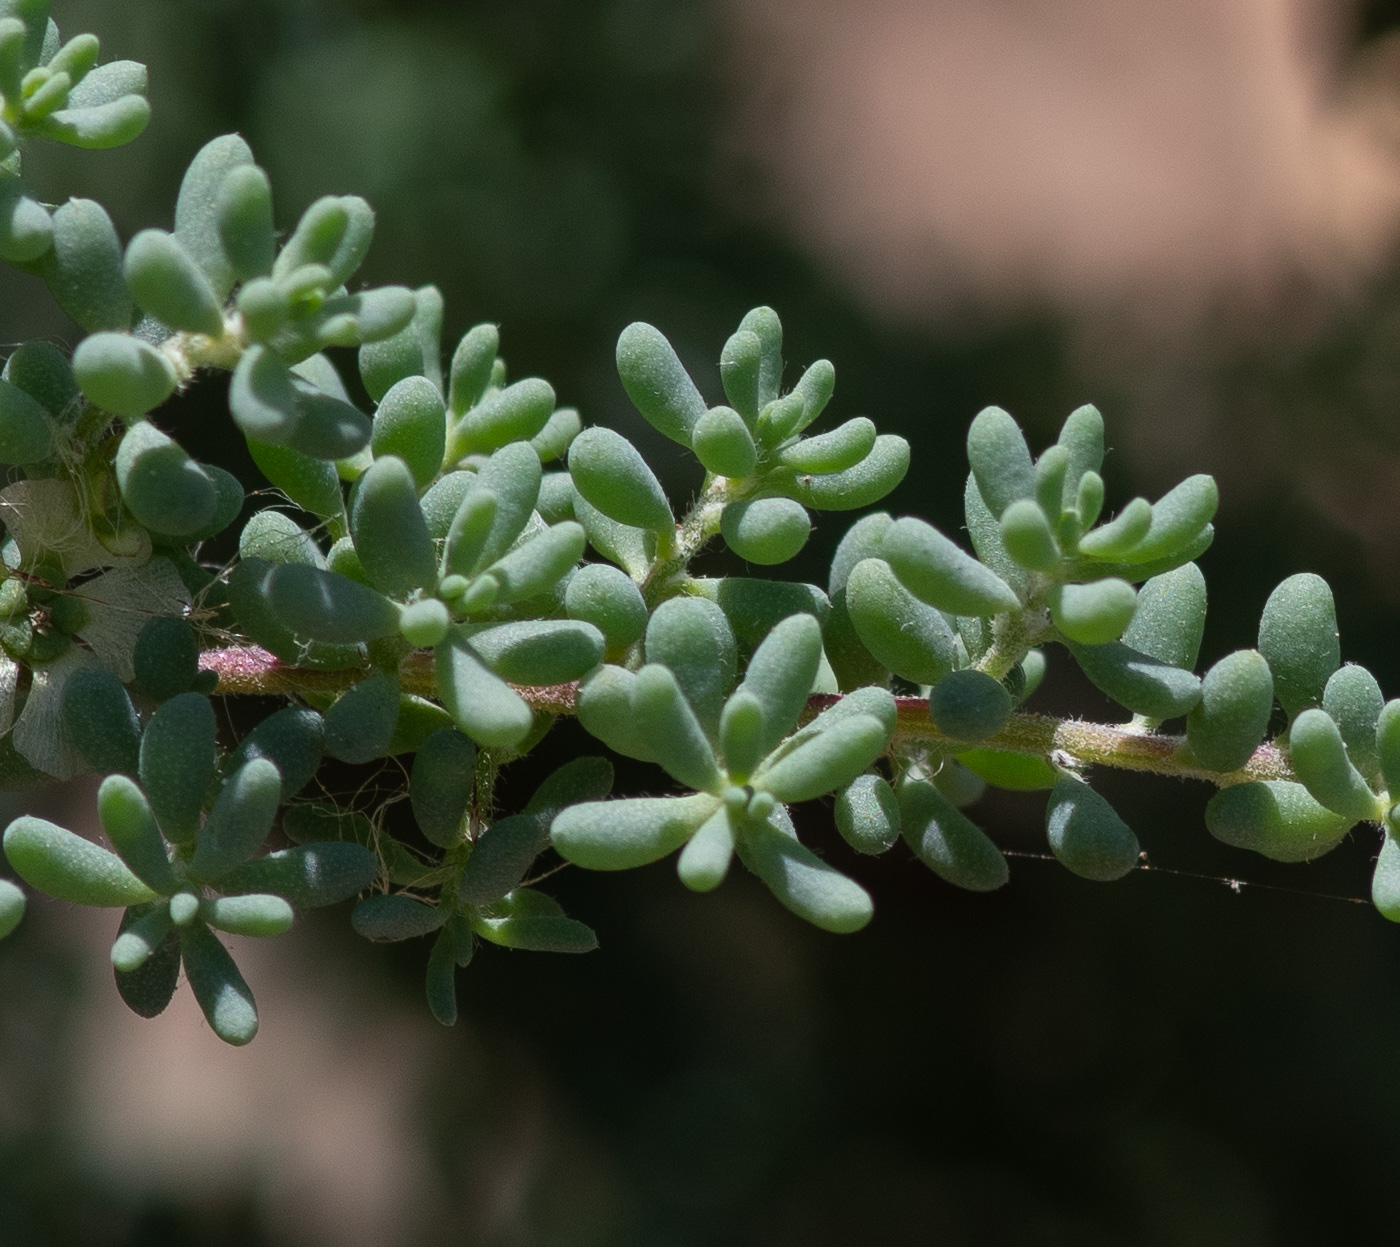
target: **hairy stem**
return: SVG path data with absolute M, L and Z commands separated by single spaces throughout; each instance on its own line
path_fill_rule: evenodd
M 676 593 L 685 576 L 688 564 L 719 530 L 720 518 L 725 503 L 732 500 L 724 477 L 707 480 L 700 497 L 673 532 L 662 536 L 664 544 L 641 586 L 642 593 L 650 609 Z
M 897 697 L 898 723 L 891 747 L 920 746 L 955 752 L 973 749 L 988 749 L 1041 757 L 1057 757 L 1070 764 L 1103 766 L 1208 782 L 1223 787 L 1259 780 L 1296 780 L 1288 758 L 1272 743 L 1262 743 L 1243 767 L 1233 772 L 1217 772 L 1198 766 L 1185 751 L 1185 738 L 1140 730 L 1132 725 L 1116 726 L 1030 713 L 1016 713 L 996 735 L 977 742 L 959 741 L 940 731 L 930 719 L 924 698 Z M 217 694 L 297 696 L 342 691 L 372 673 L 368 668 L 327 671 L 288 666 L 263 649 L 249 646 L 205 651 L 200 665 L 219 674 Z M 555 715 L 573 714 L 577 684 L 517 688 L 517 692 L 536 710 Z M 400 673 L 402 691 L 428 697 L 437 695 L 431 655 L 419 652 L 406 658 Z M 807 716 L 812 717 L 841 699 L 834 695 L 814 695 L 808 701 Z

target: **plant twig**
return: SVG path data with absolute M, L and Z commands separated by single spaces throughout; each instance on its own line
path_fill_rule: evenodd
M 1259 780 L 1292 780 L 1296 778 L 1287 757 L 1269 741 L 1261 744 L 1244 766 L 1233 772 L 1217 772 L 1198 766 L 1185 751 L 1185 737 L 1145 731 L 1131 725 L 1117 726 L 1031 713 L 1015 713 L 1001 731 L 981 741 L 959 741 L 938 730 L 929 717 L 925 699 L 900 696 L 893 747 L 922 745 L 955 753 L 972 749 L 987 749 L 1040 757 L 1058 756 L 1070 765 L 1096 765 L 1208 782 L 1223 787 Z M 225 695 L 273 695 L 292 696 L 341 692 L 372 673 L 368 667 L 331 671 L 290 666 L 261 648 L 249 646 L 204 651 L 200 665 L 219 674 L 217 693 Z M 535 710 L 557 715 L 574 714 L 577 683 L 515 688 Z M 404 692 L 427 697 L 436 696 L 432 656 L 418 652 L 407 657 L 399 675 Z M 822 694 L 809 698 L 807 716 L 814 716 L 840 700 L 839 696 Z

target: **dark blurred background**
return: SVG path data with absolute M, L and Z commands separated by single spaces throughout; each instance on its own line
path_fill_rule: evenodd
M 610 363 L 616 333 L 637 317 L 662 326 L 713 397 L 719 346 L 748 307 L 769 302 L 784 317 L 792 370 L 824 354 L 838 365 L 837 418 L 866 412 L 915 443 L 914 469 L 887 506 L 958 530 L 966 423 L 988 402 L 1009 408 L 1041 448 L 1079 402 L 1098 402 L 1111 430 L 1110 503 L 1208 469 L 1223 482 L 1204 660 L 1253 642 L 1262 600 L 1284 574 L 1317 570 L 1336 588 L 1345 654 L 1399 691 L 1400 519 L 1400 5 L 1386 0 L 1190 0 L 1159 7 L 1100 0 L 485 0 L 389 4 L 362 0 L 72 0 L 55 6 L 64 31 L 96 30 L 108 55 L 148 62 L 155 122 L 120 153 L 36 153 L 27 168 L 49 197 L 99 196 L 124 233 L 168 223 L 184 164 L 211 135 L 240 130 L 271 173 L 284 228 L 319 193 L 362 192 L 380 212 L 366 280 L 439 284 L 451 339 L 477 320 L 499 321 L 513 374 L 549 377 L 565 402 L 643 442 L 681 498 L 697 478 L 629 409 Z M 309 916 L 293 938 L 238 950 L 265 1019 L 250 1049 L 224 1049 L 184 993 L 151 1024 L 125 1012 L 109 983 L 107 917 L 42 903 L 0 951 L 0 1244 L 431 1244 L 510 1245 L 1142 1244 L 1157 1247 L 1391 1241 L 1400 1139 L 1400 936 L 1364 903 L 1377 844 L 1368 830 L 1319 863 L 1285 869 L 1214 843 L 1204 831 L 1200 787 L 1104 774 L 1098 781 L 1142 839 L 1154 867 L 1112 886 L 1088 884 L 1044 859 L 1040 799 L 1009 794 L 986 800 L 978 816 L 1012 857 L 1012 883 L 990 898 L 955 892 L 900 849 L 856 862 L 820 808 L 806 811 L 805 835 L 876 893 L 876 922 L 842 940 L 801 926 L 738 870 L 715 896 L 689 896 L 666 865 L 617 877 L 562 871 L 547 886 L 599 931 L 603 950 L 580 960 L 486 949 L 459 978 L 462 1019 L 444 1033 L 421 1003 L 422 946 L 367 947 L 338 914 Z M 256 479 L 228 431 L 219 379 L 198 387 L 178 436 Z M 76 335 L 28 279 L 4 273 L 0 338 Z M 1037 702 L 1067 712 L 1112 715 L 1058 664 Z M 818 581 L 847 520 L 825 516 L 796 573 Z M 88 826 L 90 790 L 10 803 Z M 559 760 L 587 742 L 565 723 L 542 752 Z M 657 780 L 640 766 L 620 772 L 624 792 Z

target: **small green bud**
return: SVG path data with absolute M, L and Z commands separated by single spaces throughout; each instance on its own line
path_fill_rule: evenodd
M 867 418 L 858 416 L 826 434 L 801 440 L 779 453 L 779 462 L 799 472 L 824 473 L 840 472 L 853 467 L 863 461 L 873 448 L 877 439 L 876 425 Z
M 1386 701 L 1375 678 L 1368 670 L 1358 665 L 1346 664 L 1333 673 L 1324 689 L 1322 708 L 1338 726 L 1352 764 L 1369 780 L 1377 776 L 1381 769 L 1376 744 L 1378 722 Z
M 457 841 L 474 788 L 476 751 L 470 740 L 455 729 L 448 728 L 435 732 L 427 738 L 415 756 L 409 781 L 409 795 L 415 819 L 428 840 L 439 847 L 449 847 Z
M 359 559 L 372 584 L 386 594 L 400 596 L 437 583 L 437 555 L 417 498 L 417 488 L 410 467 L 400 458 L 389 456 L 376 459 L 356 484 L 350 511 L 350 527 Z
M 958 741 L 977 741 L 993 735 L 1004 727 L 1011 714 L 1013 706 L 1011 695 L 1001 683 L 983 672 L 972 669 L 951 672 L 933 685 L 929 698 L 930 714 L 938 729 Z
M 1055 585 L 1050 594 L 1051 617 L 1055 625 L 1066 638 L 1084 645 L 1098 645 L 1117 640 L 1131 621 L 1136 605 L 1136 591 L 1125 581 L 1113 577 L 1084 584 Z
M 918 519 L 906 518 L 895 521 L 885 533 L 880 546 L 880 554 L 903 584 L 920 600 L 941 610 L 960 615 L 987 616 L 1018 608 L 1020 603 L 1011 587 L 994 572 L 960 549 L 933 527 Z
M 759 876 L 783 905 L 798 916 L 822 929 L 839 934 L 852 933 L 866 926 L 873 915 L 873 903 L 865 889 L 818 858 L 796 840 L 765 823 L 741 841 L 739 848 L 741 858 L 749 869 Z
M 624 649 L 640 638 L 646 626 L 648 614 L 646 604 L 634 581 L 618 568 L 602 563 L 590 563 L 581 568 L 570 580 L 565 591 L 564 602 L 568 617 L 591 623 L 603 633 L 608 650 Z
M 276 765 L 264 758 L 255 758 L 242 765 L 225 780 L 208 818 L 197 834 L 196 849 L 191 868 L 198 877 L 207 880 L 218 879 L 251 856 L 261 845 L 272 825 L 281 796 L 281 777 Z
M 449 409 L 459 419 L 480 400 L 491 380 L 492 372 L 499 348 L 499 332 L 494 324 L 482 324 L 476 326 L 463 336 L 454 353 L 450 369 Z
M 103 668 L 91 667 L 75 671 L 64 685 L 62 711 L 64 728 L 88 765 L 101 774 L 117 771 L 133 774 L 137 773 L 141 733 L 141 727 L 128 695 L 117 676 Z
M 1066 479 L 1070 466 L 1071 454 L 1065 446 L 1057 444 L 1047 448 L 1035 463 L 1035 498 L 1052 525 L 1056 525 L 1067 507 L 1064 499 Z
M 113 774 L 104 780 L 98 791 L 97 806 L 100 821 L 114 848 L 136 876 L 156 893 L 168 895 L 176 891 L 179 885 L 170 865 L 164 841 L 149 803 L 140 788 L 127 775 Z
M 1066 420 L 1059 435 L 1058 442 L 1069 453 L 1069 462 L 1065 477 L 1065 485 L 1062 497 L 1064 509 L 1069 509 L 1075 502 L 1081 479 L 1088 472 L 1098 473 L 1102 466 L 1104 455 L 1104 426 L 1102 417 L 1096 407 L 1088 403 L 1074 410 Z M 1094 521 L 1088 518 L 1086 526 Z
M 788 498 L 764 498 L 731 503 L 725 507 L 721 517 L 721 532 L 727 544 L 741 559 L 761 565 L 775 565 L 792 559 L 805 545 L 811 531 L 811 521 L 804 507 Z
M 529 686 L 547 686 L 579 679 L 602 661 L 604 645 L 602 634 L 589 623 L 571 620 L 526 620 L 499 624 L 471 636 L 470 646 L 492 672 L 509 682 Z
M 33 888 L 59 900 L 99 907 L 135 905 L 154 899 L 154 894 L 116 855 L 48 821 L 31 816 L 23 816 L 11 822 L 4 833 L 3 846 L 8 861 L 21 878 Z
M 539 378 L 527 378 L 501 389 L 490 391 L 460 419 L 447 440 L 446 461 L 454 464 L 468 454 L 486 453 L 516 441 L 528 441 L 542 432 L 555 409 L 556 396 L 553 387 Z
M 219 297 L 204 272 L 174 237 L 159 230 L 147 229 L 137 234 L 127 246 L 123 270 L 127 286 L 139 306 L 171 328 L 220 337 L 223 332 L 223 317 Z
M 452 618 L 443 603 L 435 599 L 424 599 L 404 606 L 400 618 L 400 632 L 414 648 L 431 648 L 446 639 Z
M 1188 562 L 1175 570 L 1151 577 L 1140 587 L 1133 619 L 1123 634 L 1122 642 L 1143 654 L 1189 672 L 1195 667 L 1203 634 L 1207 605 L 1205 579 L 1196 564 Z
M 720 722 L 720 743 L 728 775 L 737 783 L 744 782 L 764 757 L 764 714 L 762 702 L 752 693 L 740 687 L 727 701 Z M 740 789 L 734 789 L 743 796 L 743 807 L 747 806 L 748 796 Z
M 301 845 L 265 855 L 236 868 L 221 879 L 220 886 L 224 892 L 256 892 L 280 895 L 297 908 L 314 908 L 338 903 L 369 887 L 379 874 L 379 864 L 373 853 L 359 844 L 334 841 Z
M 584 431 L 571 445 L 568 458 L 569 471 L 578 493 L 606 516 L 626 525 L 658 531 L 672 529 L 674 518 L 661 486 L 639 453 L 625 438 L 609 429 L 596 426 Z
M 238 312 L 242 317 L 245 334 L 252 342 L 265 343 L 273 339 L 286 323 L 291 313 L 291 305 L 288 291 L 278 283 L 266 278 L 252 278 L 239 289 L 235 302 Z
M 1259 629 L 1259 650 L 1271 669 L 1277 698 L 1291 718 L 1304 708 L 1321 704 L 1327 680 L 1340 665 L 1340 650 L 1333 595 L 1325 580 L 1315 574 L 1305 573 L 1289 577 L 1272 592 L 1264 608 Z
M 804 417 L 805 405 L 801 395 L 791 394 L 785 397 L 776 399 L 765 405 L 761 411 L 756 428 L 757 439 L 766 447 L 776 447 L 794 436 Z
M 968 458 L 980 492 L 993 515 L 998 518 L 1009 504 L 1017 499 L 1034 497 L 1035 480 L 1032 460 L 1023 435 L 1015 420 L 1000 407 L 988 407 L 972 421 L 967 438 Z
M 439 697 L 459 728 L 479 744 L 489 748 L 507 748 L 518 744 L 531 729 L 534 719 L 528 704 L 498 676 L 487 668 L 472 646 L 456 637 L 451 637 L 435 651 L 435 676 Z
M 399 709 L 399 688 L 397 679 L 382 672 L 357 683 L 338 698 L 325 714 L 325 750 L 331 756 L 352 764 L 366 763 L 386 753 L 393 735 Z
M 717 605 L 702 599 L 682 596 L 669 599 L 655 609 L 647 626 L 644 645 L 646 661 L 660 663 L 670 669 L 708 736 L 713 737 L 716 733 L 723 705 L 733 688 L 737 673 L 737 646 L 727 618 Z
M 853 629 L 875 660 L 901 677 L 920 684 L 934 684 L 952 669 L 956 661 L 956 639 L 943 613 L 923 603 L 906 590 L 883 560 L 873 558 L 862 561 L 849 574 L 845 588 L 845 604 Z
M 1187 716 L 1187 736 L 1191 752 L 1202 765 L 1216 771 L 1233 771 L 1246 763 L 1264 736 L 1273 707 L 1274 685 L 1268 665 L 1257 651 L 1245 650 L 1226 656 L 1209 670 L 1202 681 L 1200 702 Z
M 1314 799 L 1332 811 L 1354 821 L 1374 820 L 1379 817 L 1377 798 L 1350 760 L 1338 726 L 1324 710 L 1309 707 L 1298 714 L 1289 731 L 1289 753 L 1295 772 Z
M 794 803 L 812 799 L 843 787 L 868 768 L 885 749 L 891 735 L 884 724 L 872 716 L 857 713 L 818 733 L 764 766 L 753 776 L 753 787 L 770 793 L 781 803 Z
M 677 850 L 703 825 L 721 804 L 718 798 L 705 793 L 682 797 L 636 798 L 591 802 L 568 807 L 553 818 L 550 836 L 555 848 L 567 860 L 588 870 L 626 870 L 649 864 Z
M 937 787 L 926 781 L 907 778 L 899 790 L 899 807 L 903 838 L 922 862 L 941 878 L 957 887 L 980 892 L 996 890 L 1007 882 L 1009 874 L 1005 858 L 988 836 L 957 809 Z
M 291 929 L 294 919 L 294 911 L 286 900 L 278 896 L 254 894 L 219 898 L 203 901 L 200 906 L 201 917 L 211 927 L 230 933 L 248 937 L 265 938 L 278 936 Z
M 1302 862 L 1329 852 L 1349 830 L 1352 820 L 1331 812 L 1314 800 L 1302 784 L 1286 781 L 1262 781 L 1230 786 L 1219 791 L 1208 804 L 1205 813 L 1207 828 L 1216 838 L 1232 846 L 1255 851 L 1281 862 Z
M 767 404 L 775 400 L 780 393 L 783 366 L 782 351 L 782 327 L 778 316 L 771 307 L 762 306 L 750 310 L 740 322 L 739 331 L 754 333 L 760 342 L 760 362 L 756 391 L 757 405 L 760 410 Z
M 720 406 L 707 410 L 695 424 L 692 435 L 694 453 L 706 470 L 716 475 L 731 478 L 742 478 L 752 474 L 757 464 L 757 448 L 747 425 L 739 412 L 730 407 Z
M 641 414 L 661 433 L 687 447 L 691 446 L 693 428 L 709 408 L 668 341 L 656 328 L 642 322 L 635 322 L 624 329 L 617 343 L 616 359 L 618 372 L 628 396 Z
M 325 729 L 322 716 L 314 710 L 296 707 L 287 707 L 265 718 L 248 733 L 225 762 L 225 773 L 231 774 L 253 758 L 264 758 L 275 765 L 281 777 L 281 801 L 286 802 L 309 783 L 319 766 L 324 750 Z
M 330 272 L 330 287 L 343 285 L 359 267 L 369 247 L 374 227 L 374 213 L 365 201 L 355 196 L 326 196 L 312 203 L 303 214 L 294 232 L 275 261 L 273 275 L 280 278 L 291 274 L 304 265 L 324 265 Z
M 193 992 L 212 1029 L 224 1041 L 236 1047 L 253 1040 L 258 1028 L 256 1007 L 251 993 L 229 954 L 217 938 L 205 925 L 194 924 L 181 929 L 180 937 L 182 960 Z
M 1078 541 L 1078 550 L 1082 554 L 1107 560 L 1118 560 L 1129 554 L 1148 534 L 1153 518 L 1152 506 L 1146 499 L 1139 497 L 1131 500 L 1114 520 L 1090 531 Z
M 317 640 L 346 644 L 377 639 L 398 634 L 399 611 L 395 604 L 374 590 L 342 576 L 312 567 L 290 564 L 274 567 L 264 583 L 263 592 L 275 618 L 295 633 Z
M 1102 478 L 1096 471 L 1087 471 L 1080 480 L 1074 503 L 1074 512 L 1078 518 L 1080 531 L 1092 528 L 1101 514 L 1105 496 L 1105 486 Z
M 864 854 L 879 854 L 888 850 L 899 837 L 901 829 L 901 813 L 898 800 L 887 782 L 877 774 L 867 773 L 857 777 L 837 795 L 833 813 L 838 831 L 851 847 Z
M 1049 572 L 1058 566 L 1061 554 L 1055 535 L 1040 505 L 1032 499 L 1017 499 L 1009 504 L 1003 512 L 1000 520 L 1002 541 L 1007 553 L 1021 566 L 1030 570 Z
M 727 398 L 750 427 L 756 423 L 761 405 L 758 400 L 759 376 L 762 363 L 762 344 L 757 334 L 749 330 L 740 329 L 727 340 L 720 357 L 721 380 Z
M 1047 807 L 1047 836 L 1054 855 L 1073 873 L 1094 881 L 1110 881 L 1120 878 L 1136 866 L 1140 852 L 1138 840 L 1105 799 L 1087 784 L 1067 773 L 1062 773 L 1053 788 Z
M 199 916 L 200 902 L 198 895 L 191 891 L 184 890 L 171 897 L 169 904 L 169 912 L 173 922 L 176 926 L 183 927 L 188 926 Z
M 204 799 L 213 779 L 215 767 L 216 727 L 213 709 L 207 697 L 194 693 L 183 693 L 165 702 L 148 721 L 140 743 L 139 780 L 166 837 L 180 845 L 194 840 Z
M 794 432 L 800 432 L 812 424 L 822 413 L 832 397 L 835 384 L 835 368 L 828 360 L 819 359 L 808 367 L 793 388 L 792 393 L 801 397 L 804 405 L 803 416 Z
M 820 474 L 794 473 L 790 468 L 782 487 L 784 492 L 803 505 L 816 510 L 842 511 L 862 508 L 880 500 L 902 481 L 909 467 L 910 447 L 905 439 L 896 435 L 881 434 L 868 454 L 858 464 L 843 471 Z
M 398 894 L 390 895 L 381 894 L 361 899 L 351 912 L 351 926 L 361 937 L 378 942 L 395 942 L 428 934 L 442 927 L 451 912 L 446 905 L 431 906 L 410 897 Z
M 129 420 L 138 419 L 165 401 L 175 390 L 178 380 L 174 367 L 164 355 L 149 344 L 123 333 L 98 332 L 79 343 L 73 357 L 74 374 L 87 399 L 97 406 Z

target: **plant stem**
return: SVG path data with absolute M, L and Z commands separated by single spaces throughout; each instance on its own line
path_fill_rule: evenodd
M 725 503 L 733 499 L 725 478 L 707 479 L 700 497 L 673 532 L 663 535 L 664 546 L 642 583 L 641 590 L 650 609 L 662 601 L 678 592 L 689 563 L 719 530 L 720 517 Z
M 1015 713 L 1001 731 L 979 742 L 958 741 L 939 731 L 929 718 L 927 702 L 919 697 L 897 697 L 898 722 L 891 747 L 922 746 L 955 753 L 972 749 L 987 749 L 1060 760 L 1069 765 L 1097 765 L 1208 782 L 1224 787 L 1259 780 L 1296 780 L 1286 756 L 1270 742 L 1262 743 L 1244 766 L 1233 772 L 1215 772 L 1199 766 L 1185 753 L 1185 738 L 1139 730 L 1131 725 L 1116 726 L 1030 713 Z M 219 674 L 218 695 L 298 696 L 343 691 L 372 673 L 368 668 L 328 671 L 290 666 L 262 649 L 250 646 L 205 651 L 200 665 Z M 516 691 L 536 710 L 555 715 L 573 714 L 577 687 L 576 683 L 540 687 L 517 687 Z M 436 695 L 432 656 L 418 651 L 405 659 L 400 674 L 402 691 L 432 698 Z M 806 717 L 811 718 L 841 699 L 835 695 L 813 695 L 808 702 Z

